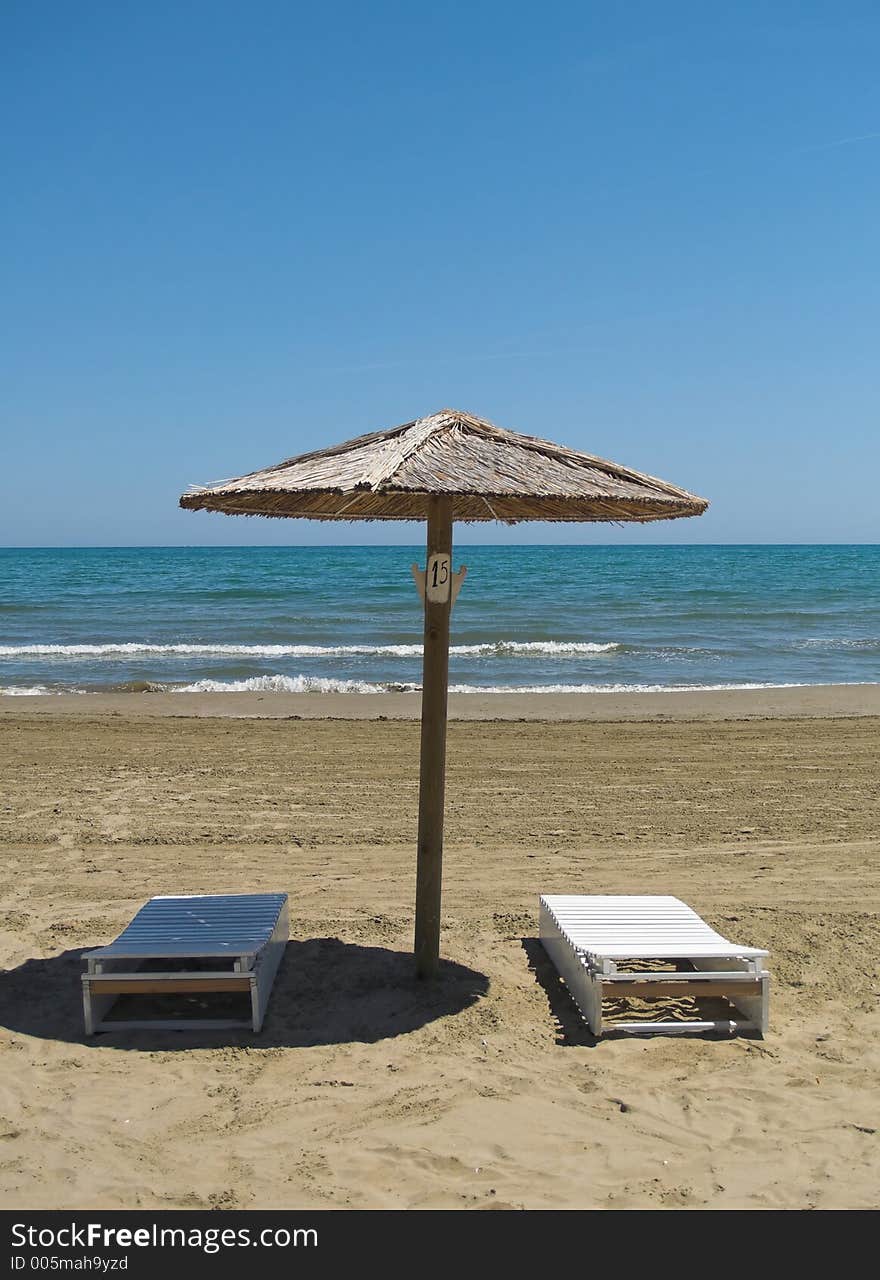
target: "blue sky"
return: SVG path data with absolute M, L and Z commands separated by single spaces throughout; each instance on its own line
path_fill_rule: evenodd
M 190 483 L 222 478 L 451 404 L 660 475 L 712 499 L 706 517 L 643 527 L 487 526 L 460 531 L 460 541 L 878 541 L 880 246 L 880 11 L 875 3 L 531 3 L 485 0 L 440 5 L 276 2 L 6 3 L 0 15 L 1 210 L 0 382 L 3 446 L 0 542 L 7 545 L 415 541 L 418 528 L 246 520 L 177 511 L 176 496 Z

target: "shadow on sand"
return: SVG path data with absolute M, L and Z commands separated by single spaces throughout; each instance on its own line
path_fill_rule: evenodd
M 590 1031 L 539 939 L 535 938 L 522 938 L 521 942 L 531 971 L 534 975 L 537 983 L 543 989 L 556 1030 L 556 1044 L 567 1047 L 584 1047 L 595 1048 L 601 1042 Z
M 84 949 L 70 950 L 48 959 L 28 961 L 14 969 L 0 972 L 0 1024 L 13 1031 L 57 1041 L 132 1050 L 171 1050 L 234 1044 L 290 1048 L 362 1042 L 372 1043 L 413 1031 L 433 1021 L 465 1010 L 488 991 L 489 979 L 483 974 L 450 961 L 442 961 L 438 979 L 424 983 L 415 978 L 412 953 L 345 943 L 332 937 L 289 942 L 275 981 L 263 1030 L 257 1035 L 247 1030 L 207 1031 L 195 1027 L 180 1031 L 111 1029 L 86 1038 L 83 1029 L 81 982 Z

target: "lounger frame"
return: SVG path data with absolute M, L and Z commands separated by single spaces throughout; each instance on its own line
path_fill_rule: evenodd
M 127 955 L 119 942 L 84 955 L 88 969 L 82 976 L 83 1002 L 86 1036 L 101 1031 L 126 1029 L 191 1030 L 215 1030 L 248 1027 L 257 1033 L 261 1030 L 275 976 L 289 936 L 288 895 L 276 895 L 281 903 L 272 932 L 253 949 L 219 949 L 206 944 L 202 951 L 190 945 L 182 956 L 180 949 L 159 942 L 148 953 L 142 945 Z M 120 995 L 156 995 L 236 992 L 250 995 L 251 1015 L 248 1020 L 229 1018 L 123 1019 L 105 1020 Z M 169 966 L 191 960 L 212 964 L 211 968 L 170 968 L 167 972 L 140 968 L 145 960 L 169 962 Z M 156 898 L 150 902 L 197 901 L 201 895 L 186 897 L 178 895 L 173 898 Z
M 763 962 L 768 953 L 756 948 L 740 947 L 720 937 L 685 904 L 671 897 L 545 895 L 540 898 L 540 940 L 593 1034 L 600 1037 L 605 1030 L 641 1034 L 753 1030 L 765 1035 L 769 1025 L 769 974 Z M 603 1023 L 602 999 L 627 997 L 643 999 L 704 995 L 725 997 L 737 1016 L 726 1020 L 638 1021 Z M 684 961 L 694 968 L 633 970 L 619 968 L 620 959 Z M 615 947 L 607 941 L 618 918 L 623 932 L 643 932 L 643 942 L 628 939 Z M 597 940 L 586 942 L 592 927 Z

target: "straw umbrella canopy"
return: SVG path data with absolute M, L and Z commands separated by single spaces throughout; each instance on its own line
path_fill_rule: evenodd
M 335 520 L 427 520 L 427 556 L 424 570 L 413 567 L 424 609 L 422 716 L 415 937 L 416 968 L 420 976 L 432 977 L 438 969 L 439 953 L 450 612 L 466 570 L 451 571 L 453 521 L 645 522 L 701 515 L 708 501 L 662 480 L 546 440 L 503 429 L 469 413 L 447 409 L 421 419 L 298 456 L 241 477 L 204 487 L 194 485 L 180 499 L 181 508 L 231 514 Z

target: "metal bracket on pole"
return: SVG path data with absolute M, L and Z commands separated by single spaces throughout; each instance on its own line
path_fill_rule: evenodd
M 467 572 L 467 566 L 460 565 L 459 570 L 449 575 L 451 596 L 450 607 L 454 606 Z M 414 562 L 411 566 L 411 574 L 423 605 L 425 601 L 427 571 Z
M 425 600 L 425 583 L 426 571 L 420 568 L 416 562 L 411 565 L 411 573 L 418 593 L 423 605 Z

